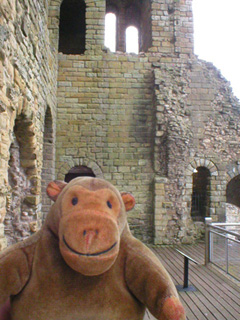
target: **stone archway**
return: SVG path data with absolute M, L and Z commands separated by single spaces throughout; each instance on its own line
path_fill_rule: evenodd
M 228 203 L 232 204 L 240 208 L 240 174 L 238 175 L 237 175 L 228 182 L 226 190 L 227 202 Z
M 215 200 L 214 196 L 217 196 L 217 190 L 215 189 L 216 185 L 216 183 L 214 188 L 213 185 L 215 184 L 211 184 L 212 181 L 217 179 L 219 175 L 218 170 L 216 166 L 211 160 L 205 159 L 196 159 L 190 163 L 187 168 L 186 175 L 187 184 L 186 185 L 186 199 L 189 204 L 191 204 L 192 200 L 193 188 L 193 177 L 194 173 L 196 173 L 198 168 L 205 168 L 205 170 L 208 170 L 209 174 L 209 182 L 210 184 L 209 189 L 209 193 L 212 199 L 209 204 L 209 215 L 212 215 L 211 216 L 215 213 L 215 209 L 217 205 L 217 200 Z M 191 212 L 191 206 L 189 206 L 189 215 Z
M 37 207 L 39 203 L 39 193 L 38 189 L 39 181 L 37 178 L 37 140 L 35 134 L 35 129 L 33 121 L 22 115 L 16 119 L 12 135 L 12 142 L 9 151 L 10 156 L 9 159 L 8 179 L 9 191 L 7 197 L 7 208 L 4 222 L 5 234 L 8 244 L 9 245 L 28 237 L 31 233 L 36 231 L 38 223 L 38 218 Z
M 217 217 L 217 208 L 219 205 L 217 194 L 218 192 L 216 186 L 219 175 L 218 169 L 214 163 L 211 160 L 199 158 L 201 159 L 196 159 L 189 164 L 186 171 L 186 192 L 185 199 L 188 204 L 188 218 L 194 226 L 197 238 L 201 238 L 204 234 L 204 218 L 206 215 L 211 216 L 214 220 L 218 220 Z M 205 186 L 206 190 L 204 190 L 205 196 L 204 194 L 205 199 L 204 200 L 205 204 L 202 206 L 204 211 L 204 216 L 199 215 L 200 207 L 195 217 L 193 214 L 193 210 L 194 192 L 196 181 L 194 181 L 194 175 L 199 172 L 205 173 L 205 179 L 202 181 L 198 181 L 198 193 L 201 188 Z M 201 186 L 202 182 L 204 183 L 204 186 Z
M 92 177 L 96 177 L 96 176 L 90 168 L 86 166 L 80 165 L 78 166 L 74 166 L 76 167 L 71 168 L 65 176 L 65 182 L 69 182 L 73 179 L 79 177 L 87 177 L 85 176 Z
M 204 222 L 204 218 L 209 216 L 210 198 L 210 171 L 206 167 L 202 166 L 196 168 L 192 175 L 193 177 L 192 199 L 191 204 L 191 216 L 193 220 L 193 221 Z
M 100 167 L 93 161 L 88 159 L 84 159 L 80 158 L 82 159 L 73 159 L 73 160 L 63 164 L 58 170 L 57 175 L 57 179 L 61 180 L 65 180 L 66 173 L 67 174 L 68 174 L 72 168 L 83 167 L 90 169 L 94 176 L 98 178 L 104 178 L 103 173 Z

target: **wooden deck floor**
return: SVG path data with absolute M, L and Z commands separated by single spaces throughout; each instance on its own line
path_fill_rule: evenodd
M 171 276 L 176 286 L 177 285 L 183 285 L 183 258 L 175 249 L 181 250 L 199 263 L 198 265 L 190 262 L 189 265 L 189 284 L 194 286 L 198 291 L 192 292 L 179 292 L 180 298 L 185 308 L 188 320 L 240 320 L 240 283 L 223 274 L 214 267 L 210 265 L 208 267 L 204 266 L 204 244 L 202 243 L 197 245 L 189 245 L 178 247 L 167 247 L 151 248 L 159 258 Z M 156 319 L 147 312 L 145 316 L 144 320 L 152 320 Z

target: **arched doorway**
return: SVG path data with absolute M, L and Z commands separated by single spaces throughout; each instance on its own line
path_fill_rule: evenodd
M 238 175 L 231 179 L 227 185 L 226 192 L 226 199 L 227 197 L 226 203 L 227 201 L 226 208 L 226 221 L 228 222 L 237 223 L 235 222 L 240 222 L 240 175 Z
M 194 170 L 193 175 L 193 181 L 191 209 L 191 214 L 193 221 L 195 221 L 204 222 L 205 216 L 209 216 L 210 200 L 210 172 L 207 168 L 203 167 L 199 167 Z
M 69 170 L 69 171 L 65 176 L 65 182 L 69 182 L 73 179 L 79 177 L 89 176 L 90 177 L 96 177 L 96 176 L 90 168 L 86 166 L 82 165 L 78 166 L 76 166 Z

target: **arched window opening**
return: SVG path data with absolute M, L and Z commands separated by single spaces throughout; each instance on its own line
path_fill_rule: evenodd
M 116 19 L 116 14 L 112 13 L 107 13 L 105 16 L 105 46 L 111 50 L 109 51 L 116 52 Z
M 59 52 L 66 54 L 83 54 L 85 50 L 85 44 L 86 24 L 85 20 L 86 12 L 86 8 L 85 1 L 81 0 L 64 0 L 61 5 L 60 10 L 60 14 L 59 37 Z
M 209 215 L 210 199 L 209 195 L 210 191 L 210 172 L 207 168 L 203 167 L 198 167 L 193 174 L 193 185 L 192 200 L 191 215 L 193 220 L 196 221 L 201 221 L 203 222 L 205 217 Z
M 69 182 L 74 179 L 74 178 L 87 176 L 92 177 L 96 177 L 96 176 L 93 171 L 89 167 L 85 166 L 76 166 L 69 170 L 69 171 L 65 176 L 65 177 L 64 181 L 68 183 Z
M 147 52 L 152 45 L 152 25 L 151 14 L 152 10 L 151 5 L 151 0 L 127 0 L 129 1 L 121 0 L 106 0 L 106 13 L 112 13 L 116 14 L 116 51 L 134 53 L 138 54 L 140 52 Z M 126 31 L 130 26 L 135 28 L 134 45 L 131 40 L 126 40 Z M 133 45 L 134 48 L 130 48 Z
M 129 53 L 134 53 L 138 54 L 139 52 L 139 32 L 137 28 L 133 26 L 129 26 L 126 30 L 126 52 Z

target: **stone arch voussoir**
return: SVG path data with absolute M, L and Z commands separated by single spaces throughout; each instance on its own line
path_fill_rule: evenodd
M 196 159 L 189 164 L 187 168 L 188 170 L 188 175 L 192 175 L 193 172 L 199 167 L 203 167 L 207 168 L 210 172 L 210 175 L 213 176 L 218 176 L 218 169 L 216 165 L 210 160 L 202 158 L 198 158 L 200 159 Z
M 238 162 L 232 164 L 228 167 L 226 181 L 228 183 L 234 178 L 239 175 L 240 175 L 240 162 L 236 161 Z
M 84 158 L 79 158 L 81 159 L 73 159 L 62 165 L 57 171 L 57 179 L 62 180 L 64 180 L 65 176 L 69 171 L 72 168 L 76 166 L 82 165 L 83 166 L 89 167 L 93 172 L 97 178 L 104 178 L 103 172 L 102 171 L 98 164 L 92 160 Z

